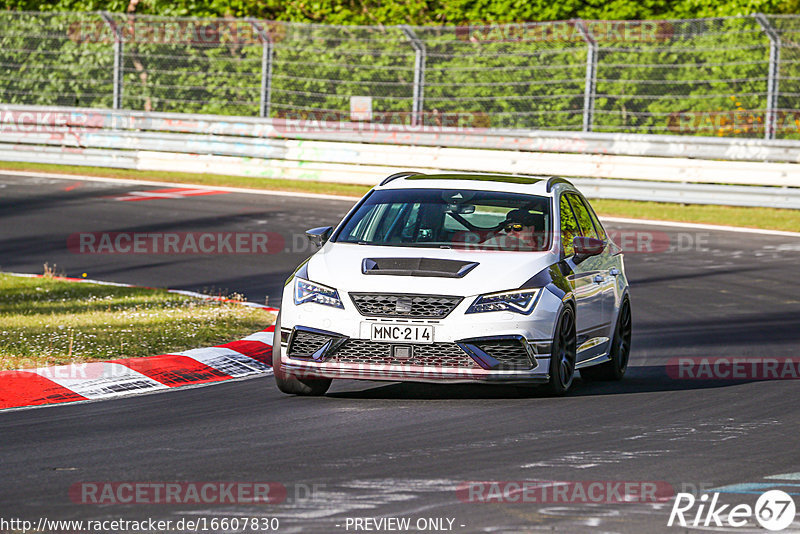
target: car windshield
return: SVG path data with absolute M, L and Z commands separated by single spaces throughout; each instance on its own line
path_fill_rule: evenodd
M 417 189 L 375 190 L 359 207 L 334 237 L 332 241 L 373 245 L 436 248 L 465 248 L 483 250 L 526 251 L 541 251 L 549 249 L 551 228 L 550 201 L 545 197 L 513 193 L 469 190 Z

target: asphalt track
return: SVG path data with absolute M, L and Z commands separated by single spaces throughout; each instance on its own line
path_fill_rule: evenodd
M 608 225 L 614 229 L 665 233 L 671 244 L 670 251 L 626 254 L 634 314 L 633 359 L 627 380 L 617 384 L 581 383 L 565 399 L 488 386 L 443 386 L 341 381 L 323 398 L 294 398 L 279 393 L 270 377 L 102 402 L 0 413 L 0 518 L 97 519 L 279 517 L 281 532 L 347 532 L 347 517 L 396 517 L 453 519 L 453 532 L 682 532 L 666 526 L 672 503 L 473 503 L 460 501 L 455 489 L 464 481 L 664 481 L 677 491 L 752 483 L 783 484 L 770 476 L 784 475 L 784 490 L 796 492 L 800 469 L 800 382 L 793 380 L 740 381 L 675 379 L 665 369 L 674 357 L 797 357 L 800 346 L 800 286 L 798 281 L 799 238 L 662 227 Z M 311 250 L 296 239 L 304 228 L 335 223 L 351 204 L 347 201 L 237 194 L 125 202 L 113 198 L 157 187 L 0 176 L 0 270 L 38 273 L 45 261 L 57 264 L 67 275 L 184 289 L 238 291 L 253 300 L 276 304 L 284 279 Z M 70 233 L 106 231 L 209 231 L 270 231 L 284 235 L 285 251 L 270 255 L 92 255 L 71 253 L 66 244 Z M 288 499 L 280 504 L 195 505 L 79 504 L 70 501 L 69 486 L 86 481 L 275 481 L 287 487 Z M 725 503 L 754 503 L 756 496 L 729 489 L 720 498 Z M 737 532 L 764 532 L 754 526 Z

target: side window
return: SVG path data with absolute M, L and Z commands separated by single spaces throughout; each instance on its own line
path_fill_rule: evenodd
M 598 234 L 594 226 L 590 213 L 580 198 L 576 194 L 568 193 L 563 196 L 568 197 L 581 230 L 581 235 L 593 238 L 598 238 Z
M 608 240 L 607 235 L 604 229 L 592 207 L 588 203 L 584 198 L 583 202 L 587 207 L 593 222 L 598 235 L 600 239 L 607 241 Z
M 560 218 L 561 220 L 560 227 L 561 238 L 566 257 L 574 255 L 573 238 L 582 234 L 576 218 L 567 200 L 567 196 L 563 193 L 560 198 Z

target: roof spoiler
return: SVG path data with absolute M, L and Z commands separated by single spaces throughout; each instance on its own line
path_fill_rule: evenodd
M 574 187 L 573 184 L 564 178 L 555 176 L 551 176 L 548 180 L 546 190 L 549 194 L 552 190 L 552 189 L 556 184 L 563 183 Z
M 402 172 L 394 173 L 383 180 L 379 185 L 382 186 L 387 184 L 393 180 L 410 176 L 424 174 L 417 171 L 404 171 Z

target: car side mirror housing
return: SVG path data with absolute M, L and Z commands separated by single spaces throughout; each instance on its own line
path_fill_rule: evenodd
M 603 240 L 591 237 L 579 236 L 573 239 L 574 256 L 573 261 L 577 264 L 592 256 L 599 255 L 605 250 L 606 242 Z
M 321 247 L 329 239 L 333 229 L 333 227 L 330 226 L 326 227 L 321 227 L 310 229 L 305 231 L 305 234 L 309 241 L 314 244 L 318 247 Z

